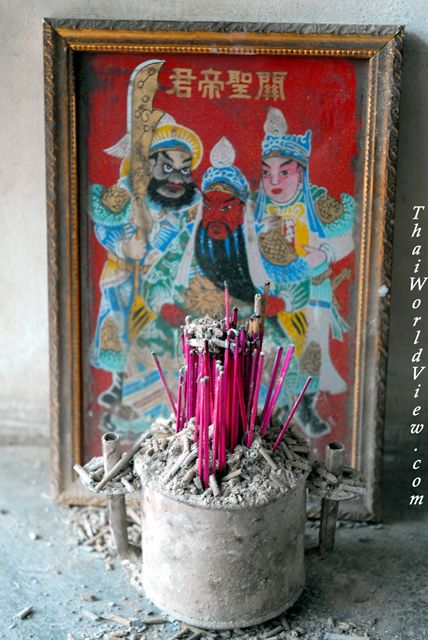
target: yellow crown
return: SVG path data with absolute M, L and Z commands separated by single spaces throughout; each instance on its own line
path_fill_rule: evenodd
M 150 149 L 150 154 L 157 150 L 165 150 L 180 147 L 192 157 L 191 169 L 194 170 L 199 164 L 201 160 L 203 148 L 200 138 L 191 130 L 183 126 L 175 124 L 166 124 L 158 127 L 154 132 Z

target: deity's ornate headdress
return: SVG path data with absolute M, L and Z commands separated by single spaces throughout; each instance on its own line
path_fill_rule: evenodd
M 226 191 L 231 193 L 240 198 L 241 200 L 246 201 L 249 195 L 249 185 L 247 180 L 243 174 L 234 164 L 236 154 L 232 145 L 226 137 L 222 137 L 218 143 L 213 148 L 210 154 L 211 165 L 202 177 L 202 189 L 204 192 L 215 191 Z
M 194 132 L 187 128 L 177 124 L 173 117 L 166 113 L 161 118 L 154 132 L 150 149 L 150 155 L 157 151 L 172 149 L 187 152 L 192 158 L 192 170 L 196 168 L 201 161 L 203 149 L 201 140 Z M 120 172 L 121 177 L 126 176 L 130 171 L 131 137 L 130 132 L 127 132 L 121 140 L 110 148 L 104 149 L 104 152 L 112 156 L 122 158 L 122 162 Z
M 191 169 L 193 170 L 199 165 L 202 155 L 202 144 L 200 138 L 191 130 L 183 126 L 177 125 L 174 119 L 169 114 L 165 114 L 160 120 L 154 132 L 150 149 L 150 155 L 157 151 L 166 151 L 170 149 L 179 150 L 186 152 L 192 157 Z
M 287 135 L 288 126 L 283 114 L 278 108 L 270 107 L 266 121 L 264 125 L 265 137 L 262 143 L 262 158 L 268 157 L 285 156 L 289 157 L 305 167 L 307 166 L 310 157 L 311 147 L 311 130 L 306 131 L 305 135 Z

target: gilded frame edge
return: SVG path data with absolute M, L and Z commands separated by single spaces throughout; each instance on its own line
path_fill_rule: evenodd
M 276 34 L 274 46 L 282 36 L 289 36 L 288 50 L 280 55 L 293 55 L 294 40 L 304 37 L 306 55 L 316 55 L 319 50 L 327 50 L 328 54 L 365 57 L 369 65 L 369 137 L 366 148 L 364 217 L 368 226 L 364 232 L 368 258 L 360 278 L 360 311 L 357 356 L 359 360 L 357 382 L 360 392 L 356 393 L 354 428 L 354 463 L 362 467 L 368 478 L 369 491 L 364 498 L 353 501 L 354 506 L 341 511 L 341 518 L 377 521 L 380 517 L 380 483 L 386 390 L 387 344 L 388 344 L 394 205 L 403 38 L 403 27 L 398 25 L 354 25 L 167 22 L 45 19 L 44 24 L 46 179 L 47 185 L 49 322 L 50 364 L 51 494 L 54 500 L 66 504 L 98 503 L 98 499 L 87 494 L 73 477 L 73 465 L 80 461 L 81 417 L 80 400 L 81 392 L 79 302 L 78 235 L 78 177 L 77 170 L 73 63 L 75 50 L 112 50 L 119 43 L 128 44 L 132 33 L 132 48 L 153 47 L 153 42 L 147 44 L 147 32 L 154 41 L 166 31 L 184 34 L 199 34 L 199 48 L 202 40 L 209 43 L 210 33 L 223 40 L 221 54 L 229 47 L 228 53 L 245 53 L 245 42 L 236 52 L 232 49 L 250 33 L 263 37 L 263 48 L 267 47 L 272 34 Z M 381 284 L 386 286 L 388 293 L 381 298 L 376 294 Z M 375 319 L 376 330 L 367 331 L 369 316 Z M 372 39 L 372 47 L 362 48 L 358 36 L 363 36 L 365 46 Z M 363 424 L 366 436 L 363 443 L 360 435 Z M 140 44 L 136 43 L 138 30 L 142 32 Z M 369 285 L 365 295 L 363 290 L 365 284 Z M 303 52 L 302 46 L 294 54 Z

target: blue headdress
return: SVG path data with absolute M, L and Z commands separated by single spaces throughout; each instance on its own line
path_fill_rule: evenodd
M 249 185 L 247 180 L 241 171 L 233 164 L 235 159 L 235 151 L 232 145 L 226 137 L 222 137 L 218 143 L 213 148 L 210 154 L 210 160 L 212 165 L 204 174 L 202 180 L 202 190 L 205 191 L 212 185 L 216 183 L 224 183 L 230 186 L 237 196 L 246 201 L 249 195 Z
M 317 233 L 321 237 L 325 237 L 325 232 L 315 212 L 309 186 L 309 171 L 308 166 L 311 149 L 311 130 L 306 131 L 305 135 L 287 135 L 287 124 L 283 113 L 278 109 L 270 107 L 264 127 L 265 133 L 265 137 L 262 143 L 262 157 L 285 156 L 294 160 L 304 167 L 303 184 L 302 190 L 307 207 L 307 211 L 310 230 Z

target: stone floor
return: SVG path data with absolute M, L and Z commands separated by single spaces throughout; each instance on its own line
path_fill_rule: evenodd
M 67 509 L 51 504 L 48 495 L 48 449 L 11 446 L 0 449 L 0 639 L 66 640 L 69 635 L 77 639 L 109 637 L 107 622 L 93 621 L 87 612 L 112 612 L 130 618 L 143 618 L 160 612 L 131 585 L 124 567 L 116 560 L 113 571 L 106 571 L 103 558 L 73 544 L 67 523 Z M 336 535 L 336 546 L 332 555 L 322 562 L 310 560 L 306 561 L 307 585 L 301 597 L 287 615 L 292 628 L 299 627 L 302 639 L 321 640 L 329 630 L 328 619 L 357 625 L 358 633 L 350 626 L 344 634 L 364 635 L 377 640 L 421 640 L 428 637 L 428 504 L 416 507 L 408 506 L 409 489 L 412 477 L 410 461 L 389 455 L 385 457 L 383 504 L 383 526 L 339 526 Z M 167 623 L 142 629 L 135 637 L 169 639 L 181 627 Z M 226 633 L 219 637 L 260 638 L 276 625 L 277 621 L 262 628 Z M 33 606 L 33 613 L 21 620 L 15 615 L 27 606 Z M 312 524 L 307 531 L 309 545 L 315 543 L 317 530 Z M 85 592 L 95 595 L 97 600 L 91 602 L 83 601 L 81 595 Z

